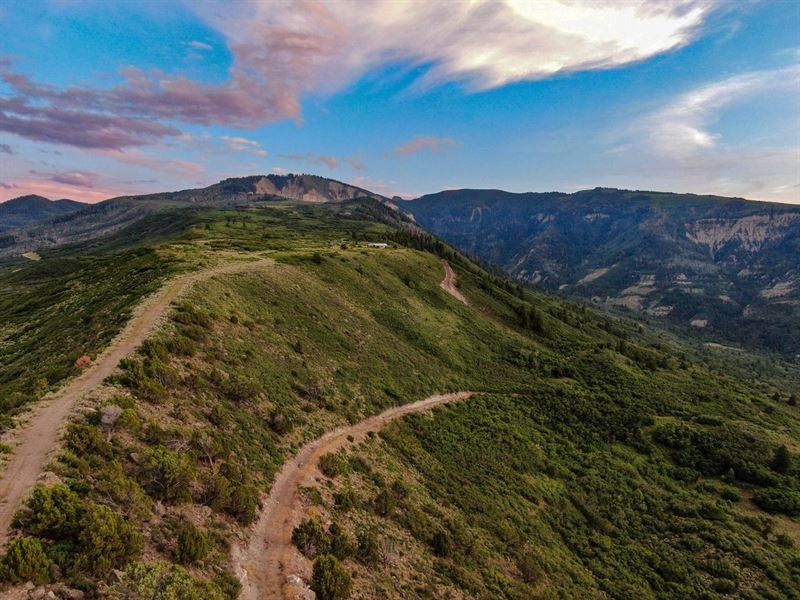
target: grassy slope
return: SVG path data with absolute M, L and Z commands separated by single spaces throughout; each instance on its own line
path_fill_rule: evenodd
M 132 308 L 145 296 L 156 289 L 171 270 L 169 263 L 149 247 L 108 255 L 80 256 L 59 255 L 49 256 L 43 261 L 8 266 L 0 270 L 0 431 L 13 425 L 11 417 L 28 403 L 61 384 L 64 379 L 77 373 L 74 363 L 77 358 L 85 354 L 94 357 L 125 324 Z
M 684 370 L 661 352 L 622 342 L 607 319 L 537 295 L 548 336 L 533 335 L 516 326 L 519 299 L 461 261 L 461 282 L 478 309 L 468 309 L 438 289 L 440 260 L 430 253 L 403 248 L 379 251 L 353 246 L 353 239 L 387 239 L 387 227 L 357 218 L 359 209 L 284 206 L 258 210 L 198 213 L 184 229 L 173 231 L 160 249 L 189 262 L 237 251 L 268 253 L 278 261 L 274 268 L 212 279 L 193 288 L 168 325 L 124 371 L 103 402 L 125 409 L 109 430 L 94 412 L 72 426 L 56 470 L 75 494 L 62 502 L 76 521 L 75 529 L 43 523 L 43 509 L 22 515 L 18 525 L 22 533 L 38 539 L 57 569 L 50 574 L 92 592 L 113 568 L 142 562 L 113 593 L 134 589 L 144 595 L 153 579 L 166 578 L 182 586 L 182 597 L 222 597 L 236 587 L 224 573 L 228 541 L 253 519 L 258 490 L 265 489 L 287 452 L 328 427 L 439 391 L 474 388 L 491 394 L 439 413 L 436 419 L 418 417 L 391 427 L 384 443 L 369 442 L 362 461 L 386 480 L 404 479 L 413 489 L 388 521 L 368 509 L 381 479 L 361 473 L 348 477 L 365 509 L 336 516 L 352 526 L 369 520 L 410 546 L 403 558 L 414 570 L 356 566 L 366 596 L 383 588 L 401 597 L 426 596 L 429 582 L 457 595 L 526 597 L 538 591 L 601 589 L 615 596 L 678 593 L 687 580 L 709 590 L 726 576 L 697 576 L 692 543 L 711 543 L 691 529 L 669 532 L 675 560 L 661 560 L 662 570 L 675 563 L 693 572 L 666 587 L 652 574 L 665 532 L 679 517 L 721 539 L 711 550 L 765 592 L 797 581 L 798 553 L 778 545 L 774 534 L 765 533 L 766 514 L 754 510 L 751 521 L 734 519 L 744 507 L 719 500 L 719 479 L 704 491 L 687 468 L 676 468 L 667 458 L 668 449 L 649 440 L 662 420 L 687 422 L 690 428 L 714 431 L 713 416 L 733 424 L 735 445 L 748 446 L 743 431 L 764 443 L 762 464 L 777 444 L 798 440 L 797 411 L 748 385 L 700 370 Z M 78 531 L 101 529 L 98 506 L 108 507 L 141 535 L 141 550 L 109 516 L 101 540 L 88 539 Z M 451 551 L 434 560 L 429 546 L 431 531 L 448 532 Z M 757 551 L 761 561 L 742 572 L 741 561 Z M 183 562 L 190 575 L 153 562 Z M 329 511 L 329 492 L 323 490 L 321 511 Z M 99 546 L 109 562 L 91 561 Z M 796 478 L 781 477 L 782 485 L 797 485 Z
M 382 541 L 376 563 L 353 562 L 360 597 L 502 597 L 506 598 L 611 596 L 617 598 L 749 597 L 770 598 L 796 597 L 800 575 L 800 528 L 796 519 L 761 512 L 752 502 L 753 491 L 769 489 L 753 483 L 752 464 L 767 465 L 777 444 L 785 444 L 797 452 L 800 426 L 796 407 L 775 403 L 746 384 L 698 369 L 641 369 L 614 351 L 573 352 L 570 378 L 530 378 L 527 392 L 514 395 L 491 394 L 437 411 L 435 417 L 413 416 L 389 427 L 378 440 L 368 442 L 350 455 L 351 471 L 307 496 L 311 512 L 341 524 L 353 536 L 366 530 L 378 531 Z M 664 442 L 674 430 L 698 434 L 688 446 L 671 448 Z M 762 474 L 798 491 L 797 457 L 791 475 Z M 569 333 L 562 328 L 544 342 L 561 347 Z M 380 495 L 388 491 L 397 506 L 387 515 Z M 482 292 L 473 287 L 471 295 L 480 307 Z M 443 551 L 435 537 L 447 540 Z

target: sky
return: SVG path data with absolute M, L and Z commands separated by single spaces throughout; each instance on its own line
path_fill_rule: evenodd
M 800 0 L 599 0 L 339 1 L 293 0 L 214 2 L 207 0 L 0 0 L 0 201 L 30 193 L 93 202 L 112 197 L 206 186 L 228 177 L 272 173 L 312 173 L 356 184 L 382 194 L 409 197 L 455 188 L 497 188 L 513 191 L 566 191 L 602 187 L 700 193 L 800 204 Z

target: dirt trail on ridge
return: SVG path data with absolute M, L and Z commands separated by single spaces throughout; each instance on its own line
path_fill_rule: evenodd
M 241 600 L 280 600 L 301 597 L 306 588 L 299 579 L 310 575 L 310 562 L 295 549 L 291 541 L 292 530 L 303 519 L 303 509 L 298 488 L 311 486 L 317 478 L 323 476 L 317 464 L 322 455 L 339 450 L 350 443 L 357 443 L 365 438 L 369 432 L 380 430 L 393 420 L 409 414 L 430 410 L 436 406 L 467 399 L 476 392 L 459 392 L 432 396 L 410 404 L 395 407 L 353 425 L 339 427 L 304 445 L 295 456 L 284 463 L 263 503 L 259 518 L 250 530 L 246 546 L 235 544 L 231 552 L 232 567 L 242 584 Z M 466 305 L 470 304 L 456 286 L 456 274 L 448 262 L 443 260 L 444 274 L 440 287 Z M 291 575 L 294 583 L 287 580 Z
M 310 571 L 310 561 L 300 554 L 291 542 L 292 530 L 305 516 L 298 488 L 313 485 L 316 479 L 322 476 L 318 466 L 319 459 L 325 454 L 336 451 L 351 443 L 356 444 L 366 438 L 369 432 L 380 430 L 393 420 L 403 416 L 429 410 L 436 406 L 470 398 L 475 392 L 459 392 L 432 396 L 413 403 L 395 407 L 350 426 L 339 427 L 308 443 L 281 468 L 263 505 L 258 520 L 253 527 L 246 547 L 235 546 L 231 552 L 234 571 L 242 583 L 241 600 L 281 600 L 295 597 L 304 590 L 304 586 L 288 583 L 287 578 L 293 575 L 308 578 Z
M 459 289 L 457 287 L 457 277 L 455 272 L 447 261 L 442 260 L 445 272 L 444 277 L 440 284 L 440 287 L 455 298 L 469 307 L 469 302 Z
M 8 539 L 9 528 L 14 515 L 38 480 L 53 452 L 58 446 L 62 429 L 79 400 L 98 386 L 116 369 L 121 359 L 131 354 L 154 329 L 158 322 L 173 302 L 194 283 L 218 275 L 239 272 L 274 263 L 270 258 L 256 261 L 229 263 L 182 275 L 171 280 L 137 307 L 128 323 L 97 359 L 78 376 L 68 381 L 64 387 L 45 397 L 34 407 L 32 415 L 15 433 L 12 441 L 13 453 L 0 478 L 0 547 L 4 546 Z

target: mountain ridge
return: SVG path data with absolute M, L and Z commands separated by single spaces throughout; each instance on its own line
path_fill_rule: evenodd
M 362 188 L 335 180 L 307 174 L 291 174 L 283 175 L 269 174 L 230 178 L 203 188 L 193 188 L 171 192 L 115 197 L 93 204 L 88 204 L 75 214 L 66 213 L 43 219 L 21 227 L 10 227 L 0 230 L 0 256 L 17 255 L 27 251 L 44 249 L 66 243 L 78 242 L 110 234 L 138 221 L 145 216 L 163 210 L 195 206 L 200 207 L 228 207 L 240 204 L 278 199 L 319 203 L 330 202 L 337 203 L 365 196 L 391 205 L 388 198 Z
M 30 194 L 10 199 L 0 204 L 0 232 L 31 225 L 80 210 L 90 205 L 81 202 L 69 199 L 52 200 L 36 194 Z
M 517 279 L 546 290 L 582 296 L 599 304 L 620 307 L 654 318 L 667 318 L 689 329 L 702 329 L 704 335 L 742 342 L 755 336 L 759 346 L 786 351 L 790 357 L 800 353 L 800 346 L 790 340 L 800 308 L 800 206 L 712 196 L 597 188 L 576 192 L 516 193 L 493 190 L 452 190 L 397 203 L 421 225 L 468 253 L 500 266 Z M 774 322 L 781 323 L 781 328 L 762 326 Z

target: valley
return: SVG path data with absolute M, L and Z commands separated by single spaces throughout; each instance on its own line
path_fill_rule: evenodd
M 598 188 L 570 194 L 514 194 L 498 190 L 453 190 L 399 203 L 417 222 L 465 252 L 502 267 L 512 276 L 544 290 L 585 298 L 598 307 L 620 308 L 643 319 L 677 328 L 681 333 L 708 341 L 725 342 L 780 355 L 794 362 L 800 353 L 798 324 L 800 320 L 800 210 L 797 206 L 770 204 L 739 199 Z

